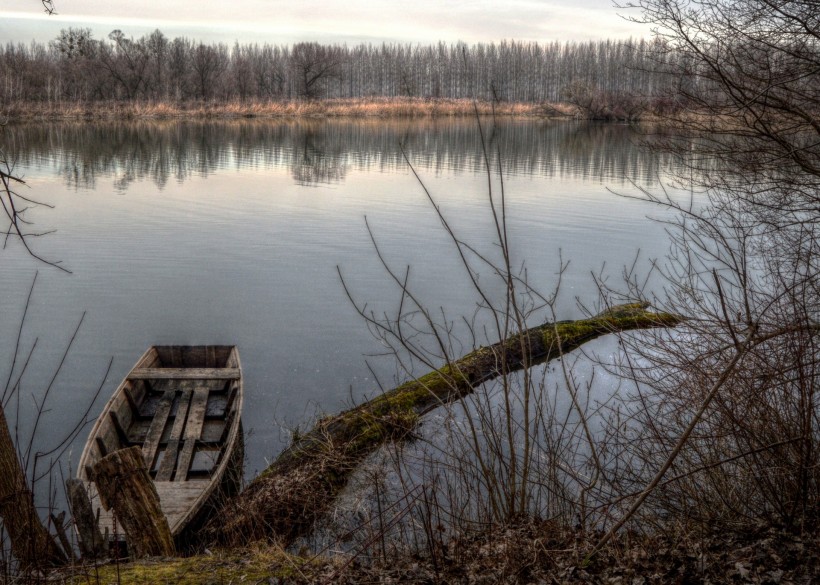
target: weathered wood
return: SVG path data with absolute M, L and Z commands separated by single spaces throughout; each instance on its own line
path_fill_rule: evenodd
M 65 528 L 65 522 L 66 512 L 62 511 L 56 515 L 52 513 L 50 515 L 51 520 L 58 537 L 61 547 L 66 554 L 70 562 L 74 563 L 77 559 L 72 546 L 68 538 Z
M 94 482 L 104 510 L 112 510 L 117 521 L 122 527 L 126 535 L 129 548 L 135 557 L 156 556 L 172 556 L 176 550 L 167 520 L 161 509 L 159 496 L 146 467 L 142 451 L 138 446 L 116 451 L 103 458 L 93 466 Z
M 208 393 L 207 389 L 198 388 L 195 392 L 190 411 L 188 423 L 185 430 L 185 440 L 177 468 L 176 481 L 185 481 L 190 467 L 195 446 L 201 435 L 202 429 L 204 422 L 208 397 Z
M 132 418 L 135 419 L 139 416 L 139 408 L 131 392 L 130 388 L 126 386 L 127 387 L 123 387 L 123 394 L 128 404 L 132 414 Z
M 100 457 L 105 457 L 108 453 L 108 449 L 102 437 L 98 436 L 95 439 L 96 446 L 100 453 Z
M 529 329 L 490 346 L 480 348 L 437 370 L 404 384 L 350 410 L 320 420 L 313 429 L 296 440 L 220 514 L 218 521 L 211 521 L 207 531 L 215 539 L 231 542 L 276 538 L 286 545 L 307 531 L 329 508 L 361 460 L 385 442 L 403 436 L 412 431 L 422 415 L 440 406 L 466 397 L 478 386 L 503 374 L 530 367 L 559 357 L 602 335 L 629 330 L 676 326 L 681 320 L 678 316 L 647 311 L 648 304 L 637 303 L 614 307 L 588 319 L 550 323 Z
M 127 433 L 120 422 L 118 414 L 112 410 L 113 411 L 109 411 L 109 416 L 113 427 L 120 442 L 121 446 L 126 447 L 130 446 L 130 442 Z
M 149 475 L 156 471 L 153 484 L 161 498 L 160 505 L 178 547 L 188 546 L 204 518 L 213 511 L 218 496 L 242 474 L 231 467 L 241 467 L 243 460 L 240 415 L 242 404 L 242 378 L 232 379 L 242 369 L 235 346 L 152 346 L 138 360 L 132 371 L 162 372 L 146 379 L 126 377 L 107 403 L 93 428 L 78 465 L 78 478 L 89 482 L 93 476 L 93 465 L 105 455 L 123 447 L 124 434 L 128 445 L 140 445 Z M 200 469 L 189 475 L 188 470 L 199 460 L 198 449 L 207 429 L 210 442 L 208 446 L 224 455 L 205 473 Z M 103 511 L 100 515 L 99 528 L 113 534 L 115 529 L 114 514 Z M 99 512 L 99 499 L 93 484 L 88 483 L 92 509 Z M 201 379 L 202 375 L 216 372 L 217 378 Z M 208 417 L 208 409 L 220 415 Z M 193 369 L 193 374 L 178 374 Z M 238 490 L 231 486 L 232 494 Z M 211 394 L 215 395 L 211 406 Z
M 193 389 L 187 386 L 183 390 L 178 402 L 174 422 L 165 452 L 163 458 L 156 475 L 156 481 L 169 481 L 171 478 L 176 467 L 177 457 L 180 443 L 186 424 L 191 397 L 193 393 Z
M 173 535 L 177 533 L 183 528 L 183 523 L 186 516 L 208 488 L 208 481 L 190 481 L 184 482 L 168 481 L 166 482 L 155 482 L 155 486 L 160 497 L 163 511 Z
M 100 531 L 98 522 L 93 510 L 89 496 L 85 486 L 85 482 L 79 479 L 68 479 L 66 483 L 67 493 L 69 504 L 79 539 L 79 544 L 82 557 L 88 559 L 96 559 L 104 556 L 106 552 L 106 541 Z
M 235 380 L 239 379 L 241 372 L 239 368 L 136 368 L 128 374 L 128 379 L 133 380 L 139 379 L 158 380 L 181 379 L 192 379 Z
M 171 410 L 176 393 L 175 388 L 169 387 L 165 391 L 161 399 L 148 431 L 145 442 L 142 448 L 145 464 L 149 470 L 152 468 L 167 420 Z

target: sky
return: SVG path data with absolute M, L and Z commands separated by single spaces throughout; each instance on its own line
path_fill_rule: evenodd
M 128 36 L 139 37 L 158 28 L 169 37 L 182 36 L 207 42 L 288 44 L 301 41 L 348 44 L 393 42 L 430 43 L 439 41 L 476 43 L 512 39 L 527 41 L 620 39 L 650 35 L 647 27 L 626 21 L 624 16 L 638 16 L 633 12 L 613 7 L 612 0 L 201 0 L 130 0 L 124 3 L 105 0 L 54 0 L 56 15 L 47 16 L 39 0 L 3 0 L 0 9 L 0 42 L 46 42 L 55 38 L 61 29 L 71 27 L 90 27 L 96 38 L 104 38 L 111 30 L 120 29 Z

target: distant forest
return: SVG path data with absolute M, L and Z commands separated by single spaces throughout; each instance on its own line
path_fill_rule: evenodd
M 671 80 L 653 72 L 671 56 L 657 41 L 534 42 L 507 41 L 496 44 L 393 44 L 344 46 L 302 42 L 291 46 L 264 44 L 205 44 L 185 38 L 168 39 L 160 30 L 134 40 L 116 29 L 105 39 L 94 39 L 89 29 L 63 29 L 58 38 L 49 43 L 8 44 L 0 50 L 0 97 L 1 101 L 192 100 L 363 98 L 379 97 L 456 98 L 518 102 L 559 102 L 571 95 L 590 91 L 655 98 L 665 93 Z

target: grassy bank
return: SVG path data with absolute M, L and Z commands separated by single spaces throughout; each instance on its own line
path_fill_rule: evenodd
M 319 582 L 322 575 L 333 571 L 334 561 L 327 558 L 312 559 L 289 554 L 277 546 L 256 546 L 246 549 L 220 550 L 186 558 L 154 558 L 124 563 L 107 562 L 99 565 L 80 565 L 54 573 L 54 581 L 74 585 L 106 585 L 110 584 L 129 585 L 197 585 L 206 584 L 292 582 L 302 583 Z
M 303 101 L 129 101 L 83 102 L 62 101 L 48 102 L 17 102 L 2 104 L 0 110 L 11 121 L 63 120 L 170 119 L 314 117 L 379 117 L 392 118 L 411 117 L 474 116 L 477 108 L 479 115 L 522 116 L 573 116 L 573 107 L 563 104 L 507 103 L 475 102 L 471 100 L 404 98 L 374 98 L 370 99 L 338 99 Z

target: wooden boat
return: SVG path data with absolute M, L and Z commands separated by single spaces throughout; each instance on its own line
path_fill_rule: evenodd
M 112 516 L 100 508 L 94 485 L 90 481 L 92 465 L 107 454 L 119 449 L 140 445 L 148 469 L 157 489 L 162 509 L 176 543 L 184 543 L 213 510 L 221 496 L 235 493 L 241 485 L 244 453 L 240 415 L 243 401 L 242 371 L 237 350 L 235 346 L 153 346 L 143 355 L 116 390 L 94 425 L 79 461 L 78 478 L 85 481 L 95 515 L 99 507 L 101 531 L 108 533 L 109 541 L 122 538 L 121 527 L 117 533 Z

